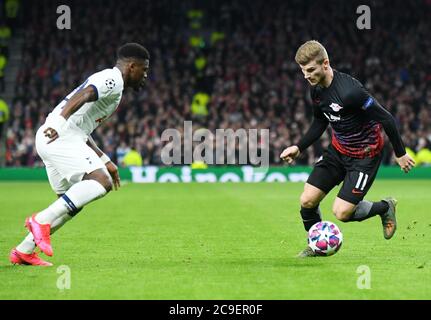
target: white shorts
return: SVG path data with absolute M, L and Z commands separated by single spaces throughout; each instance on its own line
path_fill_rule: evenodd
M 63 194 L 74 184 L 82 180 L 83 176 L 98 169 L 104 169 L 109 177 L 109 175 L 104 164 L 95 151 L 86 144 L 87 140 L 87 136 L 82 132 L 75 131 L 71 129 L 66 130 L 59 138 L 49 144 L 46 143 L 51 139 L 44 136 L 45 124 L 37 130 L 35 142 L 37 152 L 45 164 L 48 177 L 51 186 L 56 194 Z

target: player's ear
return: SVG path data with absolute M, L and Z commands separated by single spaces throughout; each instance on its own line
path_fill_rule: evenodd
M 328 70 L 329 66 L 329 59 L 324 59 L 323 63 L 323 67 L 325 71 Z
M 140 67 L 140 62 L 137 60 L 134 59 L 130 61 L 129 68 L 132 70 L 139 69 Z
M 128 63 L 128 69 L 131 71 L 135 69 L 136 67 L 136 61 L 133 59 L 131 59 Z

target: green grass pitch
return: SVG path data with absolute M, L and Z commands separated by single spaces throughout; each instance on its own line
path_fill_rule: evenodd
M 366 197 L 370 200 L 378 200 L 390 194 L 398 199 L 398 231 L 392 240 L 384 240 L 379 217 L 362 222 L 344 223 L 336 221 L 330 210 L 337 191 L 333 190 L 322 203 L 323 219 L 336 222 L 343 232 L 345 244 L 335 256 L 322 258 L 298 259 L 294 256 L 306 245 L 306 239 L 298 209 L 298 200 L 303 187 L 303 183 L 243 184 L 129 184 L 88 206 L 75 218 L 52 237 L 54 256 L 46 259 L 54 263 L 52 268 L 16 266 L 11 265 L 8 260 L 9 250 L 25 237 L 24 218 L 30 213 L 44 208 L 55 198 L 47 183 L 0 183 L 1 204 L 0 243 L 0 299 L 270 299 L 431 299 L 431 180 L 377 180 Z M 56 283 L 62 275 L 60 265 L 70 268 L 70 289 L 59 290 Z M 370 289 L 359 289 L 357 284 L 365 284 L 360 266 L 368 266 L 370 273 Z

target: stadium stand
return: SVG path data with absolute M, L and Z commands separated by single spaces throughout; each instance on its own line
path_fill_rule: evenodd
M 396 118 L 406 144 L 414 154 L 431 148 L 431 44 L 429 21 L 431 14 L 431 0 L 393 1 L 383 10 L 379 10 L 381 2 L 373 2 L 372 30 L 358 30 L 356 8 L 361 2 L 330 1 L 326 4 L 327 10 L 322 14 L 318 1 L 286 1 L 254 0 L 251 5 L 246 1 L 177 1 L 174 6 L 170 0 L 148 1 L 79 1 L 83 5 L 75 6 L 69 1 L 72 12 L 72 30 L 57 30 L 56 25 L 58 1 L 21 1 L 21 24 L 13 23 L 21 46 L 21 57 L 7 126 L 5 162 L 7 166 L 43 166 L 34 149 L 34 134 L 50 111 L 75 87 L 84 81 L 90 74 L 115 64 L 115 51 L 118 46 L 129 41 L 143 43 L 152 55 L 150 76 L 145 91 L 125 93 L 118 110 L 93 136 L 106 154 L 119 163 L 131 149 L 140 153 L 143 165 L 161 165 L 160 154 L 163 144 L 159 139 L 166 128 L 182 129 L 184 120 L 192 120 L 194 129 L 207 128 L 213 132 L 218 128 L 270 129 L 270 146 L 270 161 L 274 165 L 281 164 L 279 156 L 284 147 L 296 142 L 309 125 L 311 117 L 310 101 L 306 83 L 294 59 L 295 50 L 304 40 L 317 39 L 327 47 L 334 68 L 351 74 L 363 83 L 369 90 Z M 297 164 L 312 164 L 329 142 L 329 134 L 325 134 L 322 139 L 299 158 Z M 391 145 L 387 142 L 384 151 L 384 164 L 393 164 Z

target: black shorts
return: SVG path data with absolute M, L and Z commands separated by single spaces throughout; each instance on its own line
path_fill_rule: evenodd
M 323 191 L 327 194 L 337 185 L 344 181 L 341 189 L 338 194 L 338 197 L 344 200 L 356 205 L 365 197 L 375 178 L 382 159 L 381 153 L 371 158 L 367 157 L 362 159 L 354 158 L 339 153 L 331 144 L 328 149 L 324 151 L 323 155 L 316 163 L 314 168 L 307 181 L 307 182 Z

